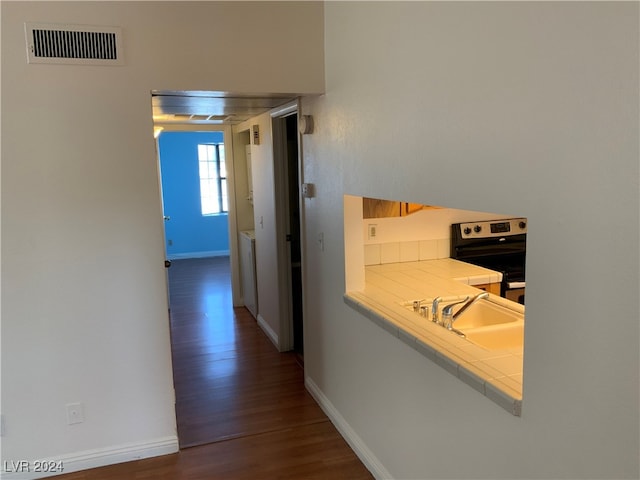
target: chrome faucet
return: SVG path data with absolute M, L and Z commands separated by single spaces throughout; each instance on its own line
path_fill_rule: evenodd
M 442 309 L 442 324 L 446 329 L 452 330 L 453 318 L 453 307 L 455 306 L 469 301 L 469 295 L 463 299 L 447 305 Z M 461 308 L 465 308 L 464 306 Z
M 482 299 L 488 299 L 490 293 L 486 292 L 482 292 L 472 297 L 472 299 L 453 315 L 453 321 L 455 321 L 462 313 L 476 302 Z
M 461 315 L 470 307 L 476 302 L 482 299 L 486 299 L 490 296 L 488 292 L 482 292 L 470 298 L 468 296 L 465 300 L 448 305 L 444 307 L 443 312 L 443 325 L 450 330 L 452 330 L 452 326 L 456 319 Z M 463 303 L 466 302 L 456 313 L 452 313 L 452 307 L 460 303 Z

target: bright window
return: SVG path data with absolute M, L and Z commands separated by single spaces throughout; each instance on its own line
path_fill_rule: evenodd
M 223 144 L 198 144 L 198 150 L 201 204 L 202 215 L 212 215 L 228 212 L 228 203 L 226 179 L 226 168 Z

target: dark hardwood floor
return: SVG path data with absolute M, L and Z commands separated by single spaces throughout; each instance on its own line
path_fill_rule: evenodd
M 246 308 L 233 308 L 232 303 L 228 257 L 174 261 L 170 271 L 171 337 L 176 395 L 176 413 L 181 451 L 175 454 L 99 468 L 55 477 L 61 480 L 206 479 L 368 479 L 373 478 L 343 439 L 304 387 L 303 370 L 296 353 L 278 353 Z

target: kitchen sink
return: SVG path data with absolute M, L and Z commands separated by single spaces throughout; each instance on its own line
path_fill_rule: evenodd
M 480 299 L 473 304 L 458 317 L 453 324 L 453 333 L 462 334 L 469 342 L 489 350 L 496 350 L 522 347 L 524 339 L 524 312 L 518 304 L 511 308 L 506 303 L 513 303 L 498 297 L 489 297 L 489 299 Z M 442 310 L 447 305 L 470 297 L 443 297 L 438 309 L 440 319 Z M 426 305 L 429 310 L 428 319 L 432 318 L 431 308 L 432 299 L 420 300 L 420 305 Z M 413 309 L 413 300 L 401 303 L 406 309 Z M 461 306 L 456 306 L 453 310 L 454 314 L 459 310 Z
M 523 314 L 498 304 L 485 300 L 480 300 L 474 304 L 455 321 L 454 328 L 463 333 L 468 341 L 489 350 L 496 350 L 522 347 L 524 340 L 524 319 Z
M 498 350 L 522 347 L 524 340 L 524 312 L 518 304 L 511 308 L 506 304 L 513 303 L 498 297 L 478 300 L 460 315 L 453 324 L 453 333 L 462 334 L 470 342 L 488 350 Z M 439 318 L 441 318 L 443 308 L 449 304 L 469 297 L 457 297 L 451 296 L 442 299 L 438 308 Z M 432 318 L 431 307 L 433 299 L 423 299 L 419 303 L 428 307 L 429 311 L 428 319 Z M 408 301 L 401 303 L 405 308 L 413 310 L 413 301 Z M 461 306 L 454 306 L 453 313 L 457 312 Z
M 491 350 L 495 350 L 513 348 L 518 348 L 523 346 L 524 338 L 524 322 L 520 321 L 515 324 L 504 324 L 470 329 L 463 331 L 467 340 L 481 347 Z
M 522 319 L 522 315 L 516 312 L 486 300 L 480 300 L 474 304 L 455 320 L 453 327 L 464 332 L 464 330 L 499 324 L 508 324 Z

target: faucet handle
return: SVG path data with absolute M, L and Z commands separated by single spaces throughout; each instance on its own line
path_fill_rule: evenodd
M 438 296 L 439 297 L 434 298 L 432 304 L 432 320 L 434 323 L 438 323 L 438 308 L 439 304 L 442 299 L 442 297 Z

